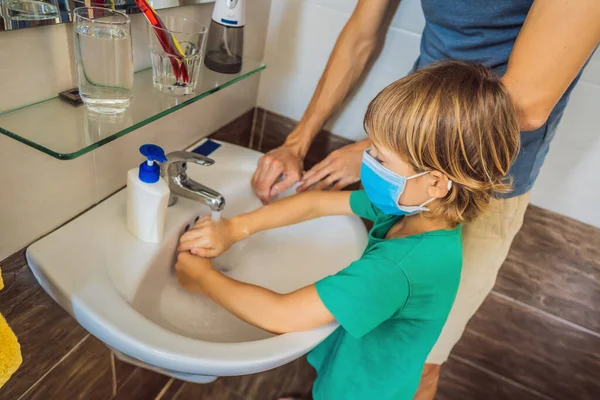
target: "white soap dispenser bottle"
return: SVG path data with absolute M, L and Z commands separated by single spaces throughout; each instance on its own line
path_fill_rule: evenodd
M 167 161 L 163 149 L 157 145 L 147 144 L 140 147 L 140 151 L 147 159 L 138 167 L 128 171 L 127 180 L 127 227 L 131 234 L 141 241 L 151 243 L 159 243 L 162 239 L 166 214 L 170 193 L 168 185 L 160 176 L 160 167 L 158 163 Z

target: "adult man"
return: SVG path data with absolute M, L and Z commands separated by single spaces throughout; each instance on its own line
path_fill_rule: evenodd
M 596 0 L 470 0 L 421 0 L 426 21 L 421 43 L 421 53 L 415 64 L 415 70 L 435 61 L 450 58 L 481 63 L 495 71 L 508 89 L 518 114 L 521 128 L 521 151 L 510 172 L 514 185 L 513 191 L 504 198 L 494 200 L 490 213 L 463 227 L 464 257 L 461 284 L 453 309 L 443 331 L 427 361 L 417 399 L 432 399 L 436 390 L 440 367 L 462 334 L 465 326 L 492 288 L 499 269 L 507 255 L 511 242 L 521 226 L 530 190 L 537 176 L 565 107 L 571 90 L 577 81 L 582 68 L 600 40 L 600 1 Z M 302 174 L 302 161 L 312 140 L 350 92 L 385 35 L 385 18 L 398 2 L 394 0 L 359 0 L 355 10 L 340 35 L 312 99 L 300 123 L 288 137 L 284 145 L 265 155 L 260 161 L 252 182 L 258 196 L 265 202 L 301 180 L 300 191 L 312 188 L 338 190 L 358 180 L 363 150 L 368 146 L 367 141 L 358 142 L 334 152 L 308 172 Z

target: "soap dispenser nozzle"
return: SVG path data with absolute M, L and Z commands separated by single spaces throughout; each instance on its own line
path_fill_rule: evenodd
M 154 183 L 158 181 L 160 177 L 160 165 L 155 161 L 162 162 L 166 162 L 167 160 L 163 149 L 159 146 L 152 144 L 147 144 L 140 147 L 140 153 L 147 158 L 143 163 L 140 164 L 139 171 L 139 179 L 146 183 Z

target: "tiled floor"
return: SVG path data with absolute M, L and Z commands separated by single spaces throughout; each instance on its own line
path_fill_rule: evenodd
M 530 205 L 522 228 L 501 271 L 495 288 L 471 322 L 448 362 L 443 366 L 438 400 L 537 400 L 544 399 L 561 400 L 600 399 L 600 311 L 600 230 Z M 251 376 L 222 378 L 211 384 L 199 385 L 182 382 L 120 362 L 96 339 L 88 334 L 39 287 L 26 265 L 23 251 L 1 262 L 6 286 L 0 294 L 0 312 L 5 315 L 21 342 L 24 361 L 18 372 L 0 391 L 0 400 L 60 399 L 102 400 L 114 398 L 121 400 L 197 400 L 271 400 L 283 393 L 308 393 L 315 374 L 305 360 L 301 359 L 280 368 Z M 293 122 L 259 110 L 251 141 L 252 111 L 214 134 L 217 138 L 266 151 L 282 143 L 284 135 L 294 127 Z M 314 143 L 305 166 L 310 167 L 332 150 L 346 144 L 347 140 L 324 133 Z M 259 135 L 264 124 L 264 135 Z

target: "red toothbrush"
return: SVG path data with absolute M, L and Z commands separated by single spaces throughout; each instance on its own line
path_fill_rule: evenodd
M 155 28 L 154 31 L 164 51 L 171 55 L 178 55 L 182 58 L 180 63 L 173 57 L 169 57 L 170 61 L 172 65 L 175 77 L 178 82 L 181 79 L 185 83 L 189 83 L 190 80 L 185 62 L 185 55 L 182 50 L 177 41 L 172 35 L 167 33 L 167 28 L 153 8 L 149 4 L 146 0 L 133 0 L 142 12 L 150 24 Z

